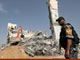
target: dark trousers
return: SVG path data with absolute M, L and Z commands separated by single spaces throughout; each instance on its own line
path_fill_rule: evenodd
M 72 45 L 70 49 L 69 59 L 78 59 L 78 45 L 74 45 L 76 46 Z

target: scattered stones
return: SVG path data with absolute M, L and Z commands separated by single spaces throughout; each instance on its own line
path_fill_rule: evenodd
M 53 40 L 55 41 L 51 40 L 53 39 L 51 38 L 45 33 L 41 31 L 36 32 L 32 31 L 24 31 L 23 29 L 23 33 L 24 37 L 21 38 L 20 42 L 17 43 L 18 46 L 24 46 L 24 50 L 19 49 L 20 52 L 24 52 L 33 57 L 36 56 L 52 56 L 56 54 L 58 54 L 59 49 L 58 51 L 58 45 L 57 41 Z M 14 41 L 10 42 L 6 44 L 3 45 L 0 49 L 1 50 L 3 50 L 8 47 L 13 45 L 13 44 L 17 42 L 12 42 Z M 11 35 L 11 37 L 12 37 L 12 36 Z
M 19 42 L 13 41 L 9 41 L 9 39 L 16 38 L 17 34 L 17 30 L 16 27 L 18 27 L 14 24 L 8 24 L 11 26 L 8 26 L 8 36 L 7 37 L 9 42 L 8 43 L 1 46 L 0 49 L 1 50 L 3 50 L 8 47 L 13 45 L 24 46 L 24 50 L 19 49 L 20 52 L 24 52 L 33 57 L 36 56 L 52 56 L 59 53 L 59 45 L 57 44 L 59 44 L 56 40 L 52 40 L 52 36 L 48 36 L 47 34 L 42 31 L 36 31 L 38 32 L 30 31 L 25 31 L 23 29 L 21 33 L 20 31 L 20 38 Z M 64 54 L 64 51 L 63 48 L 61 54 Z

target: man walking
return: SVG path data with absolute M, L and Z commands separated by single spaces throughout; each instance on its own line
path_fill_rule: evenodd
M 56 20 L 62 28 L 61 27 L 60 37 L 60 41 L 59 39 L 60 45 L 59 43 L 60 48 L 60 50 L 62 46 L 65 50 L 65 58 L 68 59 L 77 59 L 78 57 L 78 49 L 77 49 L 79 41 L 78 36 L 75 31 L 73 27 L 70 23 L 66 23 L 65 19 L 62 17 L 60 17 Z M 76 36 L 76 40 L 75 38 Z M 75 34 L 74 35 L 74 33 L 75 33 Z

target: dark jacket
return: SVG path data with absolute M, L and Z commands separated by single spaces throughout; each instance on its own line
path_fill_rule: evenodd
M 73 28 L 71 24 L 67 23 L 68 24 L 63 25 L 61 29 L 60 36 L 60 43 L 63 48 L 66 49 L 67 43 L 67 39 L 69 39 L 73 40 L 74 36 L 73 37 L 72 30 Z

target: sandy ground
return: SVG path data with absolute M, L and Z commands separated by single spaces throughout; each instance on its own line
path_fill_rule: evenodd
M 26 58 L 27 55 L 28 57 L 28 55 L 24 53 L 23 48 L 24 47 L 18 46 L 12 46 L 10 47 L 9 47 L 2 51 L 0 51 L 0 58 Z
M 36 58 L 41 59 L 47 59 L 45 58 L 50 59 L 52 59 L 57 56 L 58 56 L 60 55 L 52 56 L 39 56 L 31 57 L 24 52 L 24 47 L 20 46 L 11 46 L 1 51 L 0 52 L 0 59 L 5 59 L 5 58 L 9 59 L 10 57 L 10 59 L 14 58 L 15 59 L 21 58 L 24 59 L 22 58 L 27 59 L 25 58 L 34 59 L 38 59 Z
M 49 56 L 39 56 L 31 57 L 24 52 L 24 47 L 20 46 L 11 46 L 2 51 L 0 51 L 0 59 L 6 59 L 4 58 L 9 59 L 55 59 L 53 58 L 58 59 L 64 59 L 64 56 L 62 55 Z

